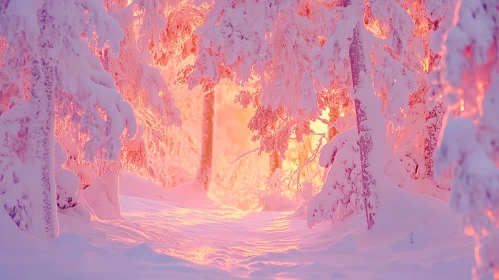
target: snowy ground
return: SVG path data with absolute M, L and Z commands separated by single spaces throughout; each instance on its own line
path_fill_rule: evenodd
M 261 279 L 418 279 L 470 279 L 472 263 L 472 240 L 462 234 L 459 226 L 446 211 L 446 206 L 435 200 L 427 200 L 429 209 L 439 209 L 434 221 L 422 221 L 413 231 L 408 231 L 402 220 L 394 220 L 391 228 L 368 233 L 364 227 L 362 217 L 352 219 L 338 226 L 324 225 L 308 229 L 304 218 L 291 218 L 290 213 L 276 212 L 247 213 L 216 205 L 184 193 L 191 206 L 180 205 L 163 200 L 178 198 L 182 193 L 172 194 L 128 173 L 124 178 L 121 199 L 123 220 L 85 222 L 61 214 L 61 237 L 47 243 L 41 242 L 19 233 L 8 223 L 6 215 L 0 215 L 0 224 L 5 225 L 0 234 L 0 279 L 198 279 L 236 279 L 240 278 Z M 449 216 L 446 222 L 440 218 Z

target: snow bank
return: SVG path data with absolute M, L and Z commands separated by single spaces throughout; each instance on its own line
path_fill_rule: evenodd
M 272 193 L 270 194 L 266 194 L 261 197 L 260 202 L 262 207 L 262 211 L 292 211 L 296 209 L 298 205 L 296 201 L 282 195 L 276 193 Z
M 159 187 L 155 184 L 151 182 L 147 179 L 139 175 L 130 172 L 122 171 L 121 176 L 120 195 L 133 197 L 144 198 L 152 200 L 166 200 L 167 196 L 166 193 L 166 189 Z
M 120 195 L 124 196 L 144 198 L 150 200 L 167 201 L 171 204 L 181 207 L 212 207 L 218 204 L 208 197 L 201 186 L 195 182 L 192 181 L 183 183 L 173 188 L 166 189 L 158 186 L 145 178 L 133 173 L 123 171 L 121 174 Z

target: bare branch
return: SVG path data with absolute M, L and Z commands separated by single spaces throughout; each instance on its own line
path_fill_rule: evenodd
M 259 151 L 260 148 L 258 147 L 256 148 L 255 148 L 240 155 L 239 157 L 229 163 L 233 164 L 237 162 L 248 155 L 255 152 Z

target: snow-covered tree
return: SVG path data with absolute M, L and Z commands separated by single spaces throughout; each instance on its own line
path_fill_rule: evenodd
M 311 134 L 310 121 L 318 117 L 320 111 L 333 104 L 334 99 L 343 101 L 338 103 L 349 104 L 350 99 L 355 107 L 359 131 L 364 192 L 369 229 L 373 225 L 376 200 L 374 190 L 376 176 L 383 176 L 382 169 L 377 170 L 375 162 L 383 156 L 385 123 L 381 111 L 389 121 L 396 123 L 403 117 L 399 108 L 407 106 L 409 93 L 416 91 L 415 78 L 403 63 L 407 61 L 405 48 L 413 28 L 413 22 L 403 7 L 396 1 L 370 1 L 366 4 L 360 1 L 346 1 L 335 7 L 329 3 L 303 0 L 292 2 L 254 1 L 216 1 L 207 14 L 205 23 L 197 32 L 200 36 L 198 43 L 198 56 L 191 81 L 198 82 L 203 79 L 216 82 L 221 75 L 220 66 L 231 68 L 237 83 L 248 84 L 256 79 L 254 91 L 242 91 L 236 100 L 244 107 L 252 104 L 256 109 L 255 115 L 248 126 L 256 133 L 254 140 L 260 140 L 261 151 L 284 153 L 291 138 L 302 139 L 304 135 Z M 373 30 L 374 22 L 379 26 L 379 30 Z M 372 79 L 379 81 L 373 89 Z M 367 21 L 369 32 L 362 18 Z M 383 97 L 383 103 L 376 95 Z
M 215 104 L 215 87 L 221 79 L 226 78 L 230 79 L 231 75 L 228 68 L 220 67 L 217 71 L 222 71 L 222 75 L 210 80 L 196 74 L 197 69 L 190 64 L 179 72 L 176 84 L 181 83 L 188 84 L 191 90 L 198 85 L 202 85 L 203 97 L 200 161 L 194 179 L 195 183 L 199 185 L 207 192 L 213 176 L 213 159 Z M 159 63 L 164 64 L 170 64 L 185 60 L 198 51 L 198 42 L 196 34 L 196 28 L 204 22 L 206 10 L 201 6 L 198 7 L 189 1 L 181 3 L 170 12 L 170 19 L 168 22 L 168 27 L 163 39 L 164 45 L 168 44 L 165 51 L 156 54 Z M 209 67 L 213 67 L 212 63 Z
M 442 32 L 447 28 L 452 19 L 451 10 L 455 1 L 454 0 L 438 1 L 429 0 L 425 1 L 417 2 L 410 6 L 410 14 L 415 22 L 416 30 L 415 36 L 423 41 L 424 51 L 424 55 L 419 58 L 422 66 L 421 71 L 422 75 L 418 75 L 419 79 L 419 90 L 411 96 L 411 109 L 414 108 L 413 112 L 425 120 L 423 123 L 423 144 L 414 146 L 409 157 L 417 160 L 418 171 L 417 178 L 426 178 L 432 181 L 440 188 L 446 189 L 448 186 L 442 181 L 436 182 L 434 174 L 434 155 L 443 118 L 445 111 L 441 100 L 436 100 L 432 98 L 432 92 L 436 90 L 435 83 L 433 76 L 439 71 L 437 67 L 440 57 L 439 53 L 441 44 L 432 44 L 430 39 L 440 37 Z M 422 150 L 423 158 L 424 162 L 420 162 L 417 150 Z M 420 104 L 425 104 L 423 113 L 420 109 Z M 407 126 L 406 130 L 415 130 L 414 127 Z
M 360 1 L 348 1 L 343 1 L 341 6 L 334 9 L 337 18 L 334 26 L 325 37 L 326 41 L 319 51 L 315 65 L 316 76 L 324 85 L 328 86 L 333 82 L 343 87 L 353 86 L 352 98 L 354 102 L 359 136 L 360 163 L 362 171 L 363 195 L 369 230 L 374 224 L 374 217 L 377 206 L 376 183 L 385 175 L 383 169 L 376 163 L 384 158 L 385 121 L 382 112 L 388 122 L 398 127 L 403 116 L 400 111 L 407 107 L 409 94 L 416 90 L 415 78 L 413 74 L 404 63 L 408 54 L 406 50 L 411 32 L 414 28 L 412 21 L 404 8 L 397 1 L 370 1 L 366 4 Z
M 448 108 L 443 130 L 436 155 L 436 175 L 440 174 L 448 166 L 452 166 L 452 182 L 450 202 L 451 209 L 464 217 L 465 232 L 476 239 L 475 256 L 476 266 L 473 270 L 473 278 L 482 280 L 489 279 L 498 279 L 499 275 L 499 203 L 499 170 L 497 164 L 498 157 L 499 119 L 497 107 L 499 88 L 499 79 L 497 49 L 497 34 L 499 27 L 497 20 L 497 1 L 479 0 L 461 0 L 457 6 L 456 17 L 444 38 L 443 68 L 441 93 Z M 452 112 L 456 110 L 461 112 L 459 116 L 454 116 Z
M 10 66 L 9 70 L 15 73 L 18 69 L 29 67 L 31 78 L 27 132 L 28 137 L 25 163 L 30 166 L 30 181 L 21 192 L 28 202 L 25 224 L 30 232 L 42 238 L 54 238 L 58 233 L 58 226 L 56 210 L 56 183 L 54 177 L 54 150 L 55 110 L 56 106 L 61 109 L 59 113 L 66 115 L 88 136 L 84 149 L 87 157 L 93 159 L 100 154 L 109 159 L 117 160 L 119 151 L 122 145 L 120 137 L 125 130 L 132 137 L 136 129 L 134 114 L 129 104 L 125 102 L 117 90 L 112 77 L 103 70 L 98 58 L 89 51 L 89 43 L 102 47 L 108 42 L 114 51 L 118 51 L 123 34 L 116 21 L 108 14 L 100 1 L 95 0 L 77 1 L 27 1 L 3 1 L 0 10 L 0 36 L 4 38 L 8 46 L 8 55 L 4 56 L 4 64 Z
M 149 0 L 145 1 L 123 1 L 109 0 L 104 2 L 109 13 L 117 20 L 124 31 L 124 36 L 120 44 L 120 51 L 118 55 L 113 54 L 108 46 L 100 50 L 97 46 L 93 50 L 99 57 L 105 71 L 111 74 L 115 80 L 118 88 L 124 99 L 132 105 L 141 133 L 125 143 L 124 149 L 120 152 L 120 162 L 109 162 L 105 159 L 98 159 L 92 163 L 85 161 L 81 147 L 71 139 L 80 137 L 78 131 L 74 131 L 73 135 L 57 135 L 62 138 L 66 138 L 65 147 L 71 150 L 71 167 L 81 175 L 84 189 L 84 195 L 88 203 L 94 208 L 98 207 L 102 210 L 94 209 L 94 213 L 102 219 L 114 219 L 120 217 L 119 192 L 120 170 L 130 170 L 145 176 L 144 172 L 150 169 L 148 156 L 155 156 L 151 146 L 161 141 L 161 132 L 171 125 L 180 125 L 180 111 L 176 106 L 166 82 L 155 63 L 152 55 L 160 46 L 161 39 L 166 27 L 165 10 L 164 1 Z M 107 203 L 109 207 L 101 207 Z

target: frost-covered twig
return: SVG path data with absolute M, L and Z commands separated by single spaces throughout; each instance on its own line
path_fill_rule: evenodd
M 233 164 L 237 162 L 248 155 L 255 152 L 259 151 L 260 148 L 255 148 L 242 154 L 234 160 L 229 163 Z
M 326 137 L 324 133 L 319 135 L 321 135 L 321 137 L 318 143 L 311 156 L 302 164 L 294 171 L 290 177 L 290 180 L 288 184 L 288 189 L 293 181 L 292 179 L 298 172 L 297 181 L 297 185 L 299 185 L 299 178 L 300 180 L 299 171 L 300 173 L 302 169 L 312 163 L 316 158 L 319 153 L 321 146 L 322 148 L 322 143 L 325 138 L 326 140 Z

